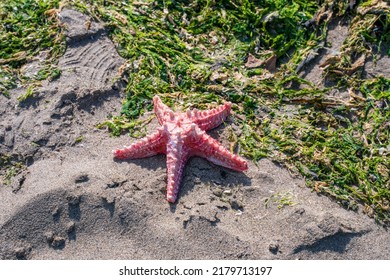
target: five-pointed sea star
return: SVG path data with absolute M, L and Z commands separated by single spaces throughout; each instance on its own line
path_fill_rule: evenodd
M 127 147 L 113 151 L 115 157 L 119 159 L 133 159 L 147 157 L 162 153 L 167 155 L 167 200 L 173 204 L 176 200 L 182 175 L 186 162 L 191 156 L 197 156 L 202 157 L 216 164 L 238 171 L 245 171 L 248 167 L 246 161 L 240 157 L 230 152 L 218 143 L 219 142 L 207 135 L 205 131 L 219 126 L 226 118 L 229 114 L 231 109 L 231 103 L 226 103 L 214 109 L 202 111 L 195 110 L 188 110 L 184 113 L 174 112 L 165 105 L 158 96 L 154 96 L 153 100 L 154 104 L 154 111 L 161 125 L 156 132 L 143 138 Z

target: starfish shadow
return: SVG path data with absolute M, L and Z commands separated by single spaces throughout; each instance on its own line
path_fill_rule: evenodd
M 213 184 L 222 188 L 231 188 L 238 185 L 245 186 L 251 186 L 251 178 L 244 173 L 235 171 L 227 168 L 216 165 L 200 157 L 191 157 L 188 161 L 184 170 L 180 189 L 177 201 L 173 204 L 171 204 L 171 211 L 175 213 L 176 205 L 180 200 L 180 199 L 190 193 L 198 184 L 205 185 Z M 160 169 L 166 172 L 166 156 L 162 154 L 146 158 L 120 160 L 114 159 L 115 162 L 122 164 L 127 164 L 132 163 L 137 165 L 144 169 L 156 171 Z M 166 190 L 166 180 L 158 182 L 156 188 Z
M 158 154 L 160 155 L 156 155 L 149 157 L 145 158 L 133 159 L 121 159 L 113 158 L 114 162 L 121 164 L 126 164 L 133 163 L 139 166 L 144 169 L 151 170 L 155 170 L 163 168 L 166 168 L 166 156 L 162 154 Z
M 210 185 L 210 184 L 224 188 L 232 188 L 236 186 L 252 186 L 251 178 L 244 173 L 235 171 L 224 167 L 219 166 L 209 162 L 205 159 L 197 157 L 194 157 L 189 160 L 185 169 L 180 191 L 179 192 L 178 201 L 192 191 L 198 184 L 205 185 Z

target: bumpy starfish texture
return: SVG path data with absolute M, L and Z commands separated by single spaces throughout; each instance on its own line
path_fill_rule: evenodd
M 197 156 L 205 158 L 211 162 L 237 171 L 244 171 L 248 169 L 247 162 L 243 159 L 224 148 L 219 142 L 207 135 L 205 131 L 212 129 L 220 125 L 230 113 L 231 107 L 231 103 L 226 103 L 214 109 L 201 111 L 197 110 L 188 110 L 184 113 L 174 112 L 165 105 L 158 96 L 154 96 L 153 100 L 155 113 L 161 126 L 153 133 L 143 138 L 127 147 L 113 151 L 115 157 L 119 159 L 134 159 L 147 157 L 162 153 L 167 155 L 167 199 L 170 203 L 174 203 L 177 197 L 184 168 L 188 159 L 193 156 Z

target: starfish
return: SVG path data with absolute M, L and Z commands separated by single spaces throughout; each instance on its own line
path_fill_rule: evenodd
M 167 201 L 171 203 L 175 203 L 178 193 L 182 175 L 185 165 L 188 159 L 193 156 L 197 156 L 205 158 L 215 164 L 238 171 L 244 171 L 248 169 L 247 162 L 240 157 L 232 153 L 221 145 L 218 141 L 209 136 L 206 131 L 214 128 L 220 125 L 230 113 L 232 103 L 228 102 L 214 109 L 201 111 L 195 109 L 184 112 L 173 112 L 157 95 L 153 97 L 154 111 L 161 126 L 153 133 L 141 139 L 127 147 L 113 151 L 115 157 L 119 159 L 134 159 L 148 157 L 158 154 L 166 154 L 167 168 Z

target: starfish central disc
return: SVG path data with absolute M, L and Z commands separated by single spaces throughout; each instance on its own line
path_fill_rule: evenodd
M 231 103 L 228 102 L 214 109 L 201 111 L 197 110 L 188 110 L 184 113 L 180 112 L 173 112 L 169 107 L 164 104 L 158 96 L 154 96 L 153 100 L 155 113 L 161 126 L 157 131 L 122 149 L 114 150 L 114 156 L 119 159 L 134 159 L 147 157 L 162 153 L 167 155 L 167 200 L 172 203 L 176 201 L 184 168 L 188 159 L 193 156 L 197 156 L 205 158 L 211 162 L 237 171 L 244 171 L 248 169 L 247 162 L 240 157 L 232 153 L 225 148 L 217 141 L 208 135 L 205 131 L 212 129 L 220 125 L 230 113 L 231 107 Z

